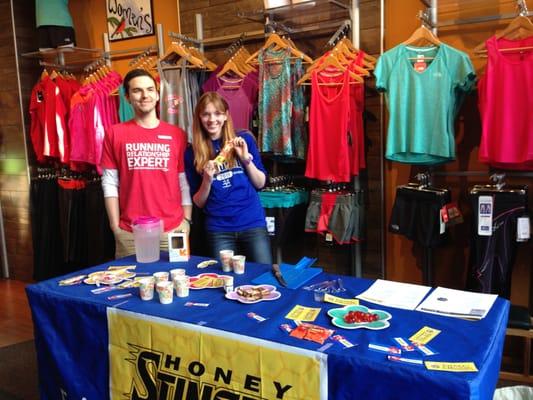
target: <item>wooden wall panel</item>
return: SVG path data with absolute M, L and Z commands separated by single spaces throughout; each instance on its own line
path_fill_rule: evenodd
M 32 85 L 36 78 L 37 72 L 28 60 L 18 59 L 21 76 L 21 86 L 25 93 L 22 97 L 17 74 L 17 53 L 35 50 L 34 23 L 34 0 L 23 0 L 14 2 L 14 13 L 16 17 L 15 33 L 13 29 L 10 1 L 0 0 L 0 23 L 2 27 L 0 34 L 0 105 L 0 117 L 0 196 L 3 217 L 10 277 L 27 281 L 31 280 L 33 269 L 31 230 L 29 211 L 29 199 L 28 164 L 26 154 L 25 132 L 23 122 L 28 123 L 27 113 L 21 114 L 20 104 L 27 106 Z

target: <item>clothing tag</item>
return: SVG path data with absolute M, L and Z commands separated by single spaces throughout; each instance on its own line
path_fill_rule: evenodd
M 325 241 L 327 242 L 331 242 L 333 241 L 333 237 L 331 233 L 326 233 L 325 237 Z
M 447 218 L 447 220 L 445 220 L 446 226 L 448 227 L 464 222 L 463 216 L 456 202 L 452 202 L 447 204 L 442 208 L 445 208 L 445 214 Z
M 493 205 L 493 196 L 480 196 L 478 202 L 478 235 L 483 236 L 491 236 L 492 234 Z
M 266 218 L 265 216 L 267 231 L 269 234 L 270 235 L 275 235 L 275 217 L 267 216 Z
M 415 71 L 420 73 L 426 70 L 427 66 L 427 63 L 423 61 L 421 62 L 417 61 L 416 63 L 415 61 L 413 68 L 414 66 Z
M 449 220 L 448 213 L 445 204 L 445 206 L 442 207 L 440 211 L 441 215 L 441 220 L 445 222 L 446 224 Z
M 517 241 L 520 242 L 524 242 L 529 240 L 530 236 L 530 220 L 528 216 L 522 216 L 524 217 L 519 217 L 517 220 Z
M 441 211 L 439 214 L 440 225 L 440 229 L 439 232 L 441 235 L 445 233 L 446 228 L 446 224 L 443 218 L 443 215 Z

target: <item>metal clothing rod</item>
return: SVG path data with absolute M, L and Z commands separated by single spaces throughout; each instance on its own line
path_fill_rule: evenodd
M 55 68 L 66 71 L 67 70 L 80 70 L 84 69 L 83 65 L 68 65 L 55 63 L 51 63 L 40 60 L 39 61 L 39 65 L 45 67 Z M 85 64 L 84 61 L 83 63 L 79 63 L 81 64 Z
M 464 19 L 447 20 L 438 24 L 437 27 L 443 27 L 455 25 L 461 25 L 481 23 L 486 22 L 516 18 L 517 14 L 515 13 L 506 13 L 508 14 L 490 15 L 492 16 L 475 17 Z M 533 16 L 533 12 L 528 12 L 523 15 L 529 17 Z
M 120 55 L 132 53 L 139 53 L 148 52 L 153 53 L 157 51 L 154 45 L 151 46 L 131 48 L 129 49 L 113 50 L 104 52 L 104 57 L 111 57 L 116 55 Z
M 449 176 L 453 177 L 455 176 L 459 177 L 468 176 L 490 176 L 494 174 L 494 171 L 437 171 L 430 173 L 435 176 Z M 507 177 L 533 177 L 533 172 L 512 172 L 506 171 L 505 173 Z
M 181 40 L 186 42 L 190 42 L 195 44 L 197 45 L 201 45 L 202 43 L 202 41 L 198 39 L 192 38 L 188 36 L 178 33 L 173 32 L 169 32 L 168 35 L 173 38 Z
M 343 21 L 341 25 L 328 41 L 327 44 L 331 46 L 335 45 L 335 44 L 341 35 L 346 34 L 346 30 L 350 28 L 351 26 L 351 21 L 347 19 Z

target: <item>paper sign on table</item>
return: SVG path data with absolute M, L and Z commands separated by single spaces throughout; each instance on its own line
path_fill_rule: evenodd
M 326 302 L 341 305 L 359 305 L 359 300 L 357 299 L 350 299 L 342 298 L 325 293 L 324 298 L 324 302 Z
M 378 279 L 364 292 L 355 297 L 359 298 L 359 299 L 386 306 L 410 310 L 414 310 L 417 306 L 431 289 L 430 287 L 413 284 L 403 283 Z
M 428 370 L 444 371 L 453 372 L 479 372 L 474 362 L 436 362 L 426 361 L 425 365 Z
M 315 308 L 307 307 L 299 305 L 296 305 L 286 316 L 285 318 L 298 321 L 307 321 L 311 322 L 315 320 L 320 312 L 322 308 Z
M 422 328 L 412 336 L 408 339 L 412 342 L 422 344 L 426 344 L 428 343 L 438 335 L 441 331 L 427 326 L 425 326 Z
M 497 294 L 478 293 L 440 287 L 438 287 L 415 309 L 425 312 L 453 317 L 475 319 L 482 319 L 487 315 L 497 297 Z

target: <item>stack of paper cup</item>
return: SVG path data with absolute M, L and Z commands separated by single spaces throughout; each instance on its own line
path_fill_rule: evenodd
M 219 253 L 221 263 L 223 272 L 231 272 L 232 270 L 232 258 L 234 254 L 234 250 L 221 250 Z
M 167 280 L 165 281 L 161 281 L 157 283 L 156 284 L 156 289 L 158 293 L 160 302 L 162 304 L 168 304 L 172 303 L 173 299 L 173 283 Z
M 142 300 L 152 300 L 154 296 L 155 277 L 146 277 L 139 280 L 139 284 L 140 296 Z
M 226 293 L 233 292 L 234 290 L 234 280 L 233 276 L 224 276 L 224 288 L 226 292 Z
M 245 256 L 243 255 L 236 255 L 232 257 L 232 260 L 233 270 L 235 274 L 244 274 L 245 270 Z
M 176 292 L 176 296 L 179 297 L 188 297 L 189 295 L 189 277 L 185 275 L 178 275 L 174 280 L 174 285 Z

